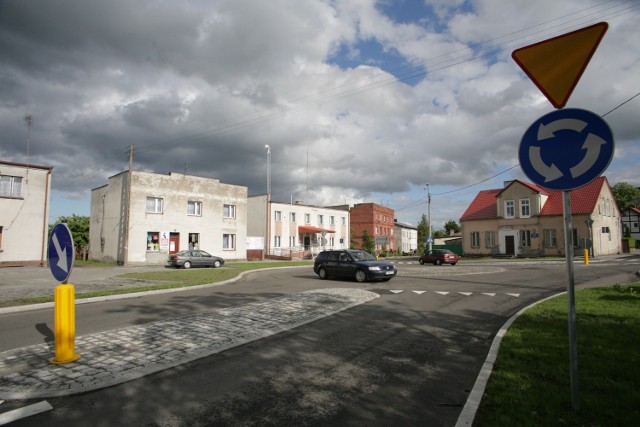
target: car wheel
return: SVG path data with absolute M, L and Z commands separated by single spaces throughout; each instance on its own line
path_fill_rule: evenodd
M 421 257 L 419 260 L 419 264 L 422 265 L 424 264 L 424 261 Z
M 358 269 L 355 273 L 355 277 L 356 281 L 361 283 L 366 281 L 367 280 L 366 273 L 362 270 Z
M 320 268 L 318 271 L 318 275 L 320 279 L 324 280 L 328 278 L 328 276 L 325 269 L 324 268 Z
M 187 261 L 186 260 L 183 266 L 186 270 L 187 269 L 191 268 L 191 262 Z
M 442 261 L 438 259 L 433 263 L 436 265 L 441 265 L 442 263 Z
M 222 265 L 221 264 L 220 260 L 216 260 L 213 265 L 215 269 L 216 268 L 218 268 Z

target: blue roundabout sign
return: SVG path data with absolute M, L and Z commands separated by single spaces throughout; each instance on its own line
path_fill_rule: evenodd
M 601 175 L 607 168 L 613 157 L 614 151 L 614 139 L 611 129 L 601 117 L 590 111 L 579 109 L 559 109 L 543 116 L 534 122 L 523 135 L 518 153 L 521 167 L 526 176 L 533 182 L 544 188 L 555 190 L 571 190 L 586 185 Z
M 62 223 L 56 225 L 53 229 L 50 236 L 48 248 L 48 258 L 50 269 L 55 279 L 62 283 L 66 282 L 71 273 L 73 266 L 75 254 L 75 247 L 71 231 L 66 224 Z

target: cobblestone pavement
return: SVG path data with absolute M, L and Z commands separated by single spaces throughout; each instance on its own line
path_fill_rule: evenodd
M 0 353 L 0 399 L 25 399 L 51 397 L 80 393 L 110 386 L 131 380 L 204 357 L 308 323 L 378 298 L 379 294 L 359 289 L 321 289 L 298 293 L 236 307 L 215 310 L 211 312 L 77 337 L 75 341 L 75 352 L 81 356 L 76 362 L 62 364 L 51 364 L 50 360 L 55 353 L 54 344 L 39 344 Z

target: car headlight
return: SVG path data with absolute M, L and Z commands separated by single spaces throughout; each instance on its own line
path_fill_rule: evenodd
M 371 266 L 370 265 L 369 270 L 374 271 L 380 271 L 380 267 L 376 266 Z

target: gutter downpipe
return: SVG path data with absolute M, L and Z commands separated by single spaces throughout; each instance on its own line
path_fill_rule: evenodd
M 49 205 L 48 201 L 49 195 L 50 179 L 53 167 L 48 168 L 47 176 L 45 190 L 44 211 L 43 222 L 43 235 L 41 255 L 40 266 L 41 268 L 45 265 L 44 261 L 45 257 L 45 250 L 47 239 L 48 234 L 47 230 L 48 222 L 48 205 Z

